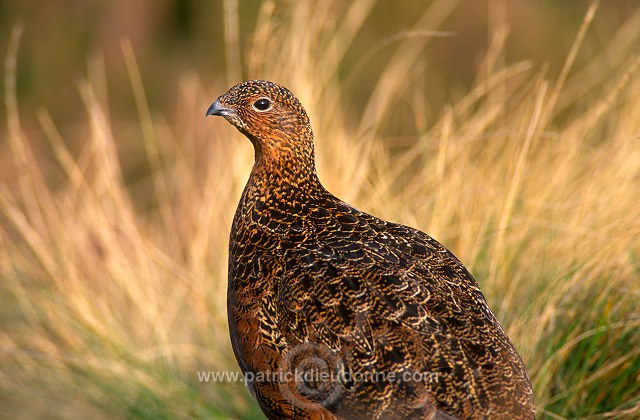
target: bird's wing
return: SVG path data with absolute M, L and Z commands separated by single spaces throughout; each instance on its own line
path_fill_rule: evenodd
M 306 339 L 312 331 L 325 342 L 335 344 L 337 339 L 351 341 L 364 351 L 371 351 L 375 345 L 372 331 L 382 322 L 401 325 L 395 329 L 399 335 L 408 328 L 424 337 L 441 335 L 470 342 L 483 341 L 481 334 L 495 328 L 497 324 L 473 278 L 457 259 L 441 245 L 418 231 L 423 236 L 398 243 L 397 236 L 386 241 L 378 239 L 354 241 L 335 239 L 328 243 L 310 241 L 287 252 L 285 266 L 277 287 L 278 314 L 287 320 L 282 324 L 291 326 L 293 335 Z
M 500 366 L 509 365 L 511 346 L 470 274 L 450 252 L 422 232 L 411 230 L 406 234 L 419 236 L 408 240 L 398 235 L 386 235 L 390 242 L 359 238 L 358 242 L 333 238 L 330 242 L 310 241 L 287 251 L 285 266 L 276 287 L 276 312 L 288 340 L 319 343 L 340 352 L 351 369 L 362 373 L 372 370 L 391 372 L 417 372 L 423 374 L 418 381 L 402 388 L 383 387 L 377 400 L 400 401 L 397 392 L 409 392 L 414 400 L 445 398 L 437 405 L 448 410 L 449 404 L 446 400 L 455 394 L 470 401 L 485 398 L 481 395 L 468 396 L 470 390 L 484 393 L 484 388 L 475 384 L 476 380 L 488 383 L 503 383 L 511 375 Z

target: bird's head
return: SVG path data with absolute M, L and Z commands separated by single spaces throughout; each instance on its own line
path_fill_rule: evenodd
M 250 80 L 233 86 L 229 91 L 218 98 L 207 110 L 206 116 L 213 115 L 222 116 L 253 142 L 254 146 L 262 152 L 272 149 L 282 152 L 291 148 L 312 148 L 313 138 L 309 119 L 306 112 L 296 97 L 287 89 L 275 83 L 261 80 Z

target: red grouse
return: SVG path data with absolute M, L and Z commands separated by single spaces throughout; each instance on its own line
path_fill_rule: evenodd
M 522 360 L 489 308 L 474 278 L 453 254 L 430 236 L 416 229 L 380 219 L 350 206 L 327 191 L 316 176 L 312 128 L 304 108 L 289 90 L 270 81 L 243 81 L 218 98 L 205 113 L 224 117 L 254 144 L 255 162 L 234 217 L 229 244 L 228 315 L 232 347 L 252 393 L 269 419 L 535 419 L 533 392 Z

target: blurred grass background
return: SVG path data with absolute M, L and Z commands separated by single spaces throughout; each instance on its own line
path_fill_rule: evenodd
M 635 1 L 404 1 L 305 2 L 283 1 L 19 1 L 0 0 L 0 46 L 4 60 L 0 155 L 0 400 L 2 418 L 262 418 L 241 383 L 199 383 L 196 371 L 237 370 L 226 332 L 226 250 L 229 224 L 254 157 L 249 143 L 223 121 L 203 119 L 207 106 L 230 86 L 247 78 L 267 78 L 288 86 L 305 104 L 314 126 L 321 179 L 332 192 L 372 214 L 421 228 L 448 246 L 474 273 L 491 305 L 524 358 L 534 385 L 540 418 L 640 418 L 640 205 L 640 9 Z

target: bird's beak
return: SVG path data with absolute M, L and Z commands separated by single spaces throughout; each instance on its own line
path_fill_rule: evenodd
M 211 116 L 209 115 L 220 116 L 226 116 L 231 114 L 235 112 L 231 109 L 225 107 L 220 104 L 219 100 L 216 100 L 208 109 L 205 116 Z

